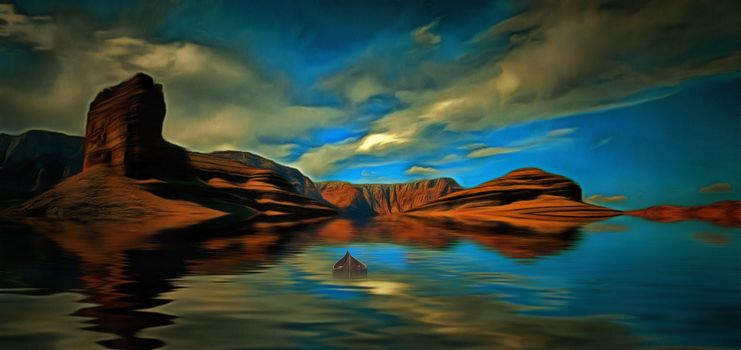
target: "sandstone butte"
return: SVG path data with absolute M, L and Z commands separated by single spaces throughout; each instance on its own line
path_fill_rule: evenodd
M 115 225 L 120 229 L 127 225 L 159 229 L 181 226 L 228 215 L 246 218 L 258 216 L 267 221 L 294 220 L 334 215 L 337 211 L 324 201 L 311 199 L 301 194 L 282 176 L 273 170 L 253 167 L 223 157 L 189 152 L 164 140 L 161 136 L 165 113 L 165 105 L 162 87 L 145 74 L 139 73 L 130 79 L 100 92 L 90 105 L 86 128 L 84 162 L 81 172 L 65 179 L 47 191 L 10 210 L 12 216 L 35 217 L 69 220 L 96 225 Z
M 206 154 L 187 151 L 162 139 L 162 129 L 166 113 L 163 88 L 147 75 L 140 73 L 130 79 L 100 92 L 90 104 L 85 139 L 35 130 L 20 136 L 0 135 L 0 176 L 4 187 L 29 195 L 43 192 L 11 210 L 12 215 L 75 220 L 90 225 L 104 223 L 141 223 L 153 228 L 174 227 L 228 215 L 277 223 L 339 215 L 349 217 L 375 217 L 402 215 L 438 222 L 491 227 L 522 227 L 539 232 L 561 232 L 590 221 L 595 221 L 622 214 L 622 212 L 584 203 L 580 187 L 570 179 L 533 168 L 520 169 L 472 188 L 463 188 L 450 178 L 424 180 L 401 184 L 354 184 L 336 181 L 315 183 L 298 170 L 248 152 L 222 151 Z M 702 208 L 657 207 L 629 213 L 662 221 L 697 219 L 732 225 L 739 224 L 738 202 L 723 203 Z M 35 182 L 22 178 L 20 169 L 32 169 Z

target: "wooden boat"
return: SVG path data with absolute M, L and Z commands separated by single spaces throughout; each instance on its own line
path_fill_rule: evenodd
M 332 270 L 334 278 L 350 279 L 359 278 L 363 278 L 367 277 L 367 265 L 360 261 L 355 258 L 347 251 L 345 255 L 338 261 L 334 265 Z

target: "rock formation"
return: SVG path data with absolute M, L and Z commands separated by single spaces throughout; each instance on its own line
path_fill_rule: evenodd
M 210 155 L 230 159 L 251 167 L 271 170 L 283 177 L 293 186 L 296 192 L 315 200 L 324 201 L 315 183 L 297 169 L 283 165 L 271 160 L 249 152 L 239 151 L 217 151 L 208 154 Z
M 227 215 L 243 218 L 260 217 L 270 220 L 293 220 L 321 217 L 335 214 L 335 210 L 326 203 L 311 199 L 298 192 L 294 186 L 274 170 L 251 167 L 239 162 L 219 157 L 188 152 L 165 141 L 161 135 L 165 112 L 164 98 L 161 85 L 155 85 L 151 77 L 140 73 L 129 80 L 100 92 L 90 106 L 86 130 L 84 164 L 82 172 L 59 183 L 53 188 L 10 210 L 11 215 L 41 217 L 90 223 L 125 224 L 142 223 L 148 231 L 188 224 Z
M 707 205 L 699 206 L 685 207 L 668 205 L 660 206 L 655 206 L 639 210 L 627 211 L 626 214 L 629 215 L 642 217 L 650 220 L 662 222 L 674 222 L 692 220 L 708 221 L 718 225 L 737 227 L 741 226 L 741 201 L 729 201 L 722 201 Z
M 419 210 L 424 209 L 446 209 L 458 206 L 474 204 L 492 206 L 509 204 L 513 202 L 534 199 L 541 195 L 548 195 L 562 197 L 576 201 L 581 201 L 581 188 L 570 179 L 534 168 L 525 168 L 513 171 L 499 178 L 481 184 L 475 187 L 458 191 L 415 208 Z
M 334 215 L 336 211 L 327 203 L 310 198 L 297 191 L 292 183 L 275 171 L 270 169 L 251 167 L 237 161 L 205 154 L 191 152 L 189 155 L 194 172 L 198 179 L 208 184 L 207 188 L 182 185 L 187 186 L 174 191 L 175 196 L 180 196 L 180 193 L 191 193 L 194 197 L 209 198 L 224 203 L 233 203 L 245 206 L 258 211 L 267 219 L 274 220 L 319 217 Z
M 455 180 L 448 178 L 437 178 L 439 179 L 424 180 L 399 184 L 353 184 L 336 181 L 319 183 L 318 186 L 323 198 L 350 216 L 367 216 L 396 214 L 405 212 L 418 207 L 461 189 Z
M 534 168 L 527 168 L 514 171 L 504 176 L 487 182 L 475 187 L 458 191 L 409 210 L 406 215 L 460 222 L 471 225 L 485 225 L 496 222 L 542 231 L 562 230 L 581 222 L 600 220 L 610 217 L 620 215 L 620 211 L 592 205 L 581 202 L 581 188 L 570 179 Z
M 167 142 L 161 136 L 165 113 L 165 105 L 162 87 L 140 72 L 130 79 L 100 92 L 91 104 L 87 119 L 84 159 L 81 155 L 82 139 L 42 132 L 31 133 L 20 141 L 0 135 L 0 176 L 3 185 L 17 186 L 19 174 L 29 174 L 28 191 L 42 191 L 61 179 L 67 178 L 53 188 L 15 208 L 15 214 L 62 219 L 72 218 L 84 223 L 124 221 L 148 223 L 159 222 L 158 227 L 181 225 L 193 220 L 203 220 L 228 215 L 244 218 L 258 216 L 270 221 L 286 222 L 334 215 L 339 212 L 351 217 L 386 216 L 400 214 L 418 217 L 459 221 L 467 223 L 520 227 L 537 232 L 566 232 L 577 222 L 597 220 L 621 214 L 617 211 L 582 203 L 580 186 L 567 178 L 531 168 L 514 171 L 502 177 L 465 190 L 450 178 L 431 179 L 402 184 L 352 184 L 344 182 L 314 183 L 297 170 L 247 152 L 227 151 L 204 154 L 186 151 Z M 80 170 L 80 163 L 84 163 L 81 174 L 69 176 Z M 24 146 L 23 141 L 40 139 Z M 14 176 L 13 181 L 6 181 L 8 174 Z
M 91 103 L 87 118 L 85 141 L 85 153 L 83 170 L 100 165 L 108 166 L 123 175 L 134 178 L 182 178 L 191 175 L 187 155 L 184 150 L 165 141 L 161 136 L 166 109 L 161 84 L 155 84 L 151 77 L 140 72 L 130 79 L 100 92 Z
M 50 188 L 63 179 L 79 172 L 82 166 L 84 139 L 80 137 L 74 137 L 54 132 L 36 130 L 32 130 L 16 136 L 4 134 L 0 134 L 0 199 L 26 198 L 44 191 Z

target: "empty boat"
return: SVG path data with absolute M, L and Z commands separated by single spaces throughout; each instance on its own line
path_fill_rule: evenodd
M 347 251 L 345 255 L 341 259 L 335 263 L 332 270 L 334 278 L 350 279 L 359 278 L 363 278 L 367 277 L 367 265 L 362 262 L 358 260 L 354 257 Z

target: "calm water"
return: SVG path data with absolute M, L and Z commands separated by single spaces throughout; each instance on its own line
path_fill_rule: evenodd
M 269 229 L 231 225 L 204 226 L 149 235 L 126 232 L 96 232 L 72 224 L 38 230 L 11 224 L 0 225 L 0 349 L 170 348 L 183 349 L 304 348 L 440 348 L 463 347 L 490 349 L 616 349 L 673 347 L 738 348 L 741 343 L 741 231 L 697 222 L 662 224 L 624 217 L 557 234 L 537 236 L 531 232 L 504 228 L 475 231 L 429 225 L 409 220 L 358 222 L 336 220 L 298 228 Z M 348 250 L 370 267 L 367 280 L 333 280 L 329 269 Z

